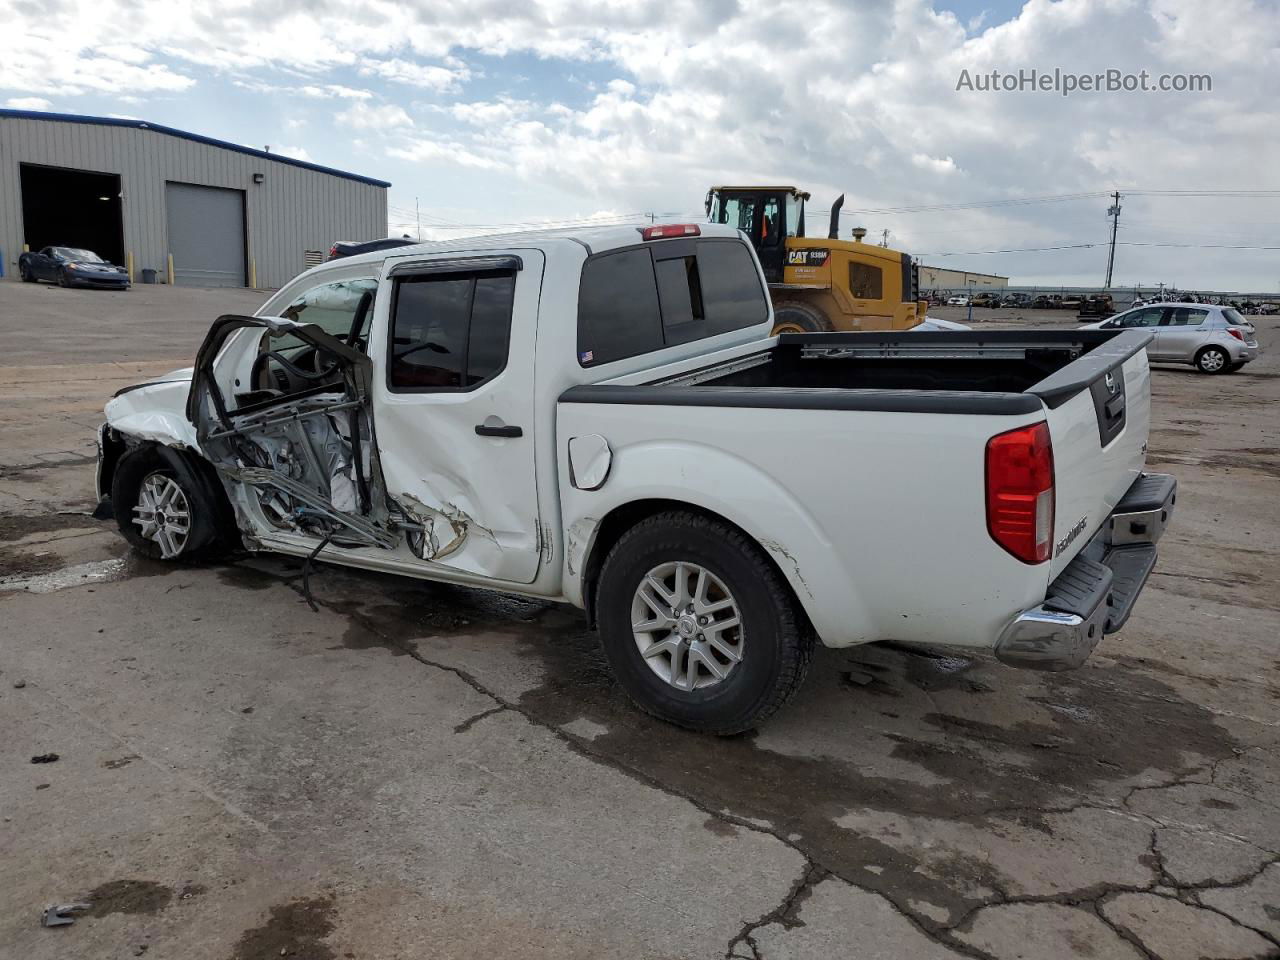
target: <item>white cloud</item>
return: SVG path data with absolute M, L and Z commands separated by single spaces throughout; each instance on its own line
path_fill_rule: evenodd
M 490 127 L 509 124 L 536 111 L 538 106 L 531 101 L 502 98 L 496 101 L 460 102 L 451 105 L 447 110 L 454 118 L 475 126 Z
M 309 84 L 297 88 L 297 92 L 307 97 L 323 99 L 328 98 L 334 98 L 358 100 L 369 100 L 374 96 L 370 91 L 337 84 L 329 84 L 319 85 Z
M 390 147 L 388 152 L 391 156 L 414 163 L 432 163 L 441 162 L 446 164 L 486 170 L 496 170 L 507 166 L 499 158 L 474 152 L 459 142 L 432 137 L 421 139 Z
M 51 101 L 40 97 L 14 97 L 6 100 L 4 105 L 8 108 L 24 110 L 47 111 L 51 109 L 52 105 Z
M 437 92 L 447 92 L 456 90 L 472 76 L 470 69 L 460 62 L 455 60 L 445 66 L 412 62 L 397 58 L 385 60 L 370 60 L 361 64 L 359 71 L 362 76 L 377 77 L 399 83 L 428 89 Z
M 925 153 L 914 153 L 911 158 L 911 163 L 918 168 L 934 174 L 950 174 L 955 172 L 957 168 L 953 159 L 949 156 L 940 158 L 930 156 Z
M 335 122 L 340 126 L 358 130 L 373 130 L 386 131 L 413 126 L 413 120 L 402 107 L 392 104 L 372 105 L 362 102 L 356 102 L 350 108 L 335 115 Z
M 306 161 L 311 161 L 312 158 L 310 154 L 304 147 L 291 145 L 274 145 L 271 152 L 295 159 Z
M 326 119 L 358 137 L 360 155 L 522 183 L 525 202 L 619 209 L 696 209 L 707 184 L 728 179 L 796 182 L 812 190 L 815 214 L 840 192 L 848 193 L 846 229 L 859 217 L 873 234 L 887 228 L 905 249 L 925 253 L 1105 241 L 1104 203 L 1046 204 L 929 214 L 855 214 L 859 210 L 1109 190 L 1114 187 L 1280 189 L 1275 96 L 1280 9 L 1267 0 L 1027 0 L 1017 18 L 997 25 L 936 10 L 930 0 L 809 0 L 803 17 L 781 17 L 773 0 L 651 0 L 589 5 L 573 0 L 439 0 L 415 5 L 366 0 L 316 5 L 283 0 L 193 0 L 178 18 L 162 0 L 61 0 L 56 32 L 43 14 L 13 4 L 0 43 L 0 91 L 63 98 L 89 92 L 137 97 L 235 81 L 271 86 L 275 97 L 308 97 L 306 133 L 326 137 Z M 1197 95 L 997 93 L 956 92 L 959 73 L 1030 68 L 1090 73 L 1108 69 L 1212 73 L 1213 93 Z M 1154 272 L 1254 270 L 1248 254 L 1125 248 L 1120 276 Z M 1141 242 L 1161 238 L 1161 222 L 1192 215 L 1228 220 L 1247 209 L 1135 198 L 1126 200 L 1121 233 Z M 1101 257 L 1088 252 L 965 261 L 1023 275 L 1101 274 Z M 478 61 L 518 52 L 529 82 L 519 83 L 495 61 L 482 94 Z M 323 140 L 309 141 L 284 121 L 290 139 L 322 156 Z M 1274 269 L 1258 255 L 1256 273 L 1272 285 Z M 530 56 L 549 66 L 536 72 L 524 66 Z M 593 92 L 583 103 L 569 91 Z

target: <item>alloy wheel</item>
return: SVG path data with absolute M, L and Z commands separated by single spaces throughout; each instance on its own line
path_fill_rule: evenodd
M 180 555 L 185 547 L 190 534 L 191 524 L 190 507 L 186 496 L 180 485 L 171 476 L 158 472 L 153 472 L 145 477 L 139 489 L 138 501 L 133 510 L 133 522 L 139 529 L 142 536 L 158 545 L 163 559 L 171 559 Z
M 723 582 L 709 570 L 692 562 L 674 561 L 655 566 L 642 579 L 634 594 L 631 613 L 634 640 L 644 661 L 651 671 L 669 685 L 685 692 L 707 688 L 723 682 L 741 662 L 744 650 L 744 633 L 738 604 Z
M 1219 371 L 1226 364 L 1226 359 L 1223 353 L 1217 350 L 1212 349 L 1207 351 L 1201 356 L 1200 363 L 1201 369 L 1207 372 L 1214 373 Z

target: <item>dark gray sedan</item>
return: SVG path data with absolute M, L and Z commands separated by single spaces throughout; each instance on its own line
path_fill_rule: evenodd
M 37 252 L 28 252 L 21 254 L 18 265 L 21 279 L 26 282 L 35 282 L 41 280 L 56 282 L 63 286 L 86 286 L 128 289 L 131 283 L 125 268 L 109 263 L 90 250 L 59 246 L 49 246 Z

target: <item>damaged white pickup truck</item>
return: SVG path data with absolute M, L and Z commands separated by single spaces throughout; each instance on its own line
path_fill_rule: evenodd
M 1046 669 L 1073 668 L 1127 618 L 1151 568 L 1176 495 L 1173 478 L 1143 473 L 1151 399 L 1143 330 L 770 335 L 772 310 L 754 251 L 736 231 L 712 224 L 588 229 L 425 244 L 336 261 L 300 275 L 253 316 L 219 317 L 189 370 L 122 391 L 108 403 L 100 440 L 99 496 L 111 499 L 121 532 L 139 549 L 165 559 L 187 558 L 220 543 L 565 601 L 586 608 L 621 684 L 644 710 L 693 729 L 731 734 L 761 723 L 799 687 L 818 641 L 836 647 L 882 640 L 989 650 L 1006 663 Z

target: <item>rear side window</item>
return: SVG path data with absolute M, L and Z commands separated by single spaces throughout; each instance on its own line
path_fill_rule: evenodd
M 583 269 L 579 297 L 578 348 L 580 363 L 584 366 L 608 362 L 660 349 L 664 342 L 653 263 L 648 248 L 638 248 L 589 259 Z
M 746 246 L 739 242 L 728 240 L 704 240 L 697 243 L 697 253 L 703 300 L 706 307 L 706 330 L 698 336 L 714 335 L 764 322 L 768 315 L 768 303 L 754 263 Z
M 515 279 L 513 272 L 454 274 L 408 277 L 396 283 L 392 311 L 388 366 L 388 387 L 396 391 L 468 390 L 497 375 L 506 366 Z
M 606 254 L 589 259 L 583 267 L 579 298 L 578 335 L 579 364 L 586 367 L 639 355 L 764 322 L 769 307 L 755 265 L 745 244 L 732 240 L 676 240 Z

